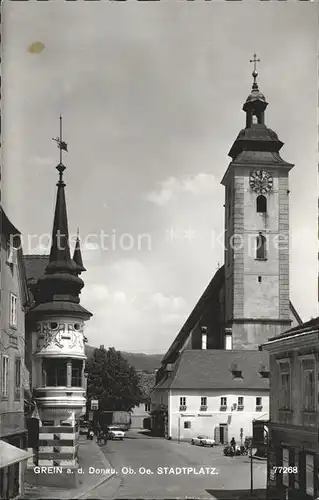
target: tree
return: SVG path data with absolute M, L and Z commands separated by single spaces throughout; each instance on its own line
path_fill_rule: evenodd
M 88 399 L 99 399 L 99 409 L 103 411 L 129 411 L 143 400 L 143 396 L 139 384 L 139 378 L 134 368 L 122 357 L 121 352 L 117 351 L 113 347 L 108 350 L 103 348 L 95 349 L 93 356 L 89 359 L 86 369 L 88 377 L 87 386 Z

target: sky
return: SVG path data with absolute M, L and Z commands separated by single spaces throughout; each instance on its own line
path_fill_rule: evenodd
M 47 253 L 56 193 L 58 150 L 53 140 L 59 133 L 59 114 L 63 114 L 63 137 L 69 146 L 64 158 L 69 227 L 72 242 L 78 227 L 83 241 L 84 281 L 81 303 L 95 315 L 85 326 L 90 345 L 103 345 L 130 352 L 165 353 L 223 260 L 224 188 L 220 183 L 230 161 L 228 152 L 239 131 L 246 126 L 242 107 L 251 89 L 253 68 L 249 61 L 255 51 L 260 59 L 258 83 L 269 104 L 266 113 L 266 124 L 278 133 L 283 142 L 282 157 L 295 165 L 290 174 L 290 221 L 291 225 L 290 280 L 291 300 L 304 321 L 317 314 L 317 85 L 317 48 L 318 26 L 316 4 L 271 2 L 247 3 L 165 3 L 67 2 L 59 0 L 53 2 L 8 2 L 3 5 L 3 152 L 2 201 L 7 215 L 24 236 L 24 253 Z

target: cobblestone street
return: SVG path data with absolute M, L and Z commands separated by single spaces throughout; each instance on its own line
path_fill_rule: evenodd
M 219 498 L 219 494 L 215 491 L 220 491 L 220 498 L 224 497 L 225 490 L 250 490 L 250 463 L 248 457 L 239 457 L 233 458 L 223 456 L 223 447 L 207 448 L 192 446 L 188 443 L 182 442 L 168 441 L 164 439 L 148 437 L 135 431 L 129 431 L 124 441 L 109 441 L 102 449 L 115 471 L 115 475 L 102 485 L 81 498 L 119 499 L 124 498 L 211 498 Z M 253 468 L 254 476 L 254 489 L 264 489 L 266 482 L 266 463 L 254 460 Z

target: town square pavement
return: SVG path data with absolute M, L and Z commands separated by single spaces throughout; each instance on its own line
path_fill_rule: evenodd
M 179 443 L 161 438 L 150 437 L 142 432 L 130 430 L 124 441 L 108 441 L 107 445 L 100 447 L 113 468 L 113 475 L 108 480 L 80 497 L 84 499 L 97 498 L 101 499 L 148 498 L 157 499 L 172 498 L 202 498 L 216 499 L 229 498 L 240 498 L 237 494 L 231 493 L 235 490 L 247 491 L 247 498 L 249 497 L 250 481 L 250 462 L 249 457 L 224 457 L 222 445 L 211 448 L 204 448 L 184 442 Z M 254 489 L 264 490 L 266 485 L 266 465 L 265 461 L 253 460 L 253 469 Z M 180 474 L 165 474 L 165 466 L 168 473 L 172 469 Z M 102 472 L 97 468 L 96 474 L 101 476 Z M 205 474 L 195 474 L 201 470 L 205 470 Z

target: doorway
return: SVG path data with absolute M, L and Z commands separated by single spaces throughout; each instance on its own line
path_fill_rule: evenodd
M 228 425 L 226 424 L 220 424 L 219 427 L 220 443 L 223 444 L 227 444 L 228 442 Z

